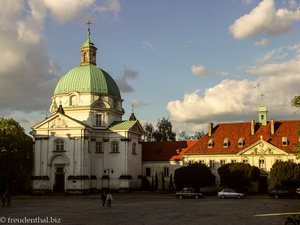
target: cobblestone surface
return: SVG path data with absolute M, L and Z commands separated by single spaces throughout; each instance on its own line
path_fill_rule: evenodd
M 197 225 L 199 224 L 208 225 L 284 225 L 288 213 L 300 213 L 300 200 L 292 199 L 273 199 L 267 196 L 253 196 L 242 199 L 219 199 L 215 196 L 210 196 L 199 199 L 176 199 L 174 195 L 164 194 L 134 194 L 113 194 L 114 199 L 112 203 L 112 208 L 102 207 L 100 196 L 96 195 L 90 196 L 19 196 L 13 198 L 11 207 L 7 208 L 0 207 L 0 224 L 54 224 L 77 225 L 166 225 Z

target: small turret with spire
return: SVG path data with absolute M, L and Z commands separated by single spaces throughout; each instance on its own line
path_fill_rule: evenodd
M 135 117 L 134 110 L 134 106 L 132 103 L 132 111 L 131 115 L 129 119 L 129 121 L 135 121 L 138 119 Z
M 263 125 L 267 125 L 267 112 L 268 112 L 266 107 L 264 106 L 263 99 L 264 96 L 262 94 L 262 102 L 258 110 L 258 119 L 259 123 Z
M 87 22 L 88 28 L 87 39 L 81 47 L 81 65 L 86 65 L 91 64 L 96 65 L 96 55 L 97 49 L 91 41 L 90 38 L 90 25 L 93 24 L 89 21 Z

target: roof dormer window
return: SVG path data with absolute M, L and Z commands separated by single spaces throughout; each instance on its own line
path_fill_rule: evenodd
M 244 145 L 244 138 L 240 137 L 238 140 L 238 147 L 243 147 Z
M 282 137 L 282 144 L 283 146 L 287 146 L 288 144 L 288 142 L 287 137 Z
M 208 141 L 208 148 L 212 148 L 214 144 L 214 142 L 213 138 L 209 138 L 211 139 Z
M 225 138 L 223 144 L 223 148 L 228 148 L 229 144 L 229 139 L 227 138 Z

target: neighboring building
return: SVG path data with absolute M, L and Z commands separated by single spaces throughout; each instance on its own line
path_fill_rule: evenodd
M 172 157 L 177 157 L 177 153 L 175 152 L 171 142 L 157 143 L 157 144 L 165 147 L 161 148 L 153 148 L 151 162 L 146 156 L 150 154 L 144 151 L 144 147 L 147 143 L 143 144 L 143 174 L 146 175 L 146 167 L 148 171 L 163 171 L 163 168 L 175 164 L 179 166 L 186 165 L 197 162 L 207 164 L 216 176 L 216 183 L 219 184 L 219 178 L 216 170 L 221 166 L 227 163 L 243 162 L 260 168 L 261 174 L 257 187 L 253 189 L 262 192 L 268 191 L 268 175 L 273 164 L 277 161 L 292 161 L 298 163 L 300 161 L 296 156 L 296 147 L 299 142 L 299 136 L 297 132 L 300 128 L 300 120 L 288 121 L 283 121 L 267 120 L 267 109 L 263 104 L 259 107 L 258 114 L 258 122 L 253 121 L 249 122 L 225 123 L 221 123 L 215 126 L 211 123 L 208 124 L 208 131 L 206 135 L 198 140 L 197 142 L 183 151 L 176 163 L 172 163 Z M 166 153 L 161 152 L 156 154 L 160 149 Z M 151 145 L 155 146 L 155 142 Z M 166 155 L 166 157 L 161 156 Z
M 276 161 L 297 161 L 296 152 L 296 147 L 299 142 L 299 136 L 297 132 L 299 129 L 300 120 L 292 121 L 283 121 L 267 120 L 267 108 L 262 104 L 258 110 L 258 121 L 230 123 L 225 123 L 219 124 L 214 127 L 210 122 L 208 125 L 208 133 L 194 145 L 186 151 L 183 160 L 185 164 L 196 162 L 206 163 L 216 175 L 217 173 L 217 169 L 224 164 L 237 162 L 248 163 L 251 165 L 256 166 L 261 169 L 261 176 L 258 183 L 257 191 L 262 192 L 266 192 L 268 188 L 268 175 L 273 165 Z
M 51 99 L 52 103 L 50 107 L 51 116 L 35 125 L 32 132 L 35 142 L 34 155 L 33 192 L 37 193 L 51 191 L 55 192 L 84 193 L 97 189 L 109 188 L 114 189 L 123 189 L 136 188 L 140 186 L 138 178 L 142 173 L 142 152 L 141 139 L 144 131 L 133 113 L 128 121 L 121 121 L 124 113 L 120 91 L 114 80 L 107 72 L 96 66 L 96 48 L 90 39 L 90 32 L 88 32 L 88 38 L 81 47 L 81 64 L 75 67 L 61 77 L 57 84 Z
M 182 157 L 187 149 L 194 145 L 198 141 L 166 141 L 162 142 L 146 142 L 142 143 L 142 147 L 143 155 L 142 157 L 143 175 L 146 176 L 152 186 L 154 186 L 155 180 L 156 178 L 158 183 L 157 186 L 158 189 L 168 189 L 168 188 L 174 177 L 174 173 L 176 169 L 183 166 L 183 161 Z

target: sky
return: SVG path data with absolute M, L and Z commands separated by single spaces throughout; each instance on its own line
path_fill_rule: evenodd
M 87 38 L 87 21 L 91 21 L 91 39 L 97 48 L 97 65 L 109 73 L 115 80 L 120 88 L 125 112 L 124 120 L 129 118 L 133 106 L 135 114 L 142 124 L 151 122 L 155 127 L 159 119 L 168 118 L 172 123 L 174 131 L 192 133 L 207 130 L 207 122 L 218 123 L 257 120 L 257 110 L 262 101 L 267 108 L 269 119 L 282 120 L 299 119 L 299 111 L 291 105 L 291 98 L 299 95 L 300 73 L 300 0 L 182 0 L 4 0 L 0 0 L 0 117 L 16 119 L 29 133 L 31 127 L 49 115 L 50 101 L 59 78 L 71 69 L 80 64 L 80 47 Z

